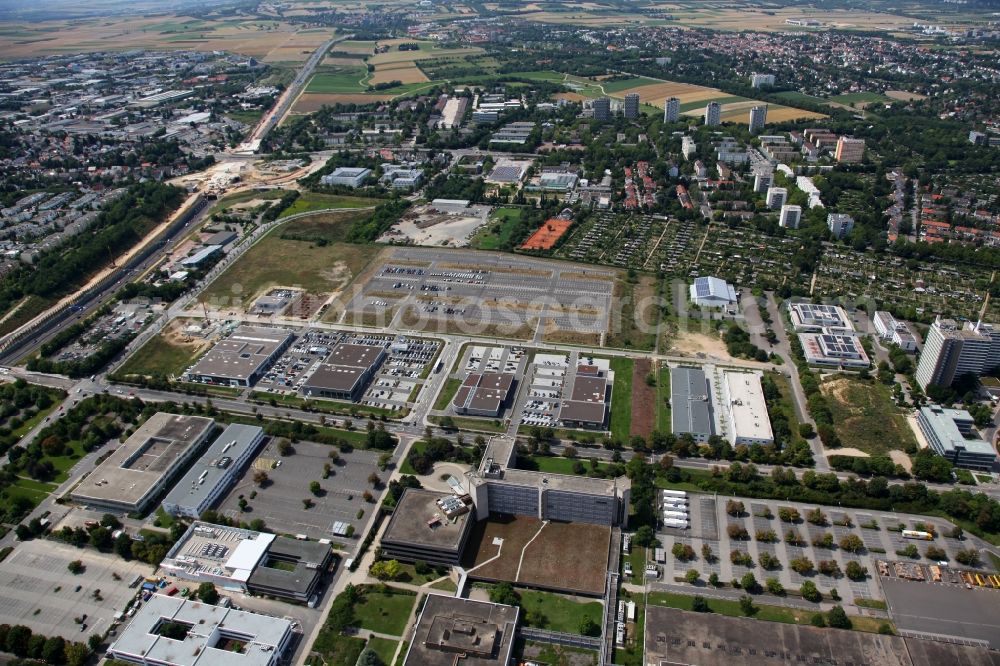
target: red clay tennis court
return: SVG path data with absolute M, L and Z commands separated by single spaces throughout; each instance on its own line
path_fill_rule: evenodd
M 521 249 L 535 249 L 544 250 L 551 249 L 559 239 L 562 237 L 572 224 L 572 220 L 568 220 L 559 218 L 553 218 L 548 220 L 527 239 L 521 247 Z

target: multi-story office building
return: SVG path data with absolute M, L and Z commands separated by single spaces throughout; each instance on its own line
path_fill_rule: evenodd
M 957 379 L 967 374 L 980 375 L 1000 365 L 1000 330 L 996 330 L 992 325 L 981 322 L 967 322 L 963 328 L 953 320 L 938 317 L 928 331 L 917 367 L 916 378 L 921 387 L 925 389 L 930 385 L 949 386 Z
M 664 104 L 664 122 L 669 123 L 678 122 L 680 114 L 680 100 L 675 97 L 669 97 Z
M 935 405 L 922 407 L 918 412 L 917 421 L 921 431 L 933 450 L 950 461 L 954 466 L 991 471 L 997 457 L 992 445 L 978 436 L 974 429 L 974 419 L 966 410 L 948 409 Z
M 721 122 L 721 105 L 715 101 L 707 103 L 705 111 L 705 126 L 718 126 Z
M 593 105 L 593 115 L 595 120 L 603 122 L 611 121 L 612 117 L 611 106 L 611 100 L 606 97 L 594 100 Z
M 828 228 L 835 239 L 842 239 L 846 236 L 853 230 L 854 220 L 850 215 L 841 213 L 829 213 L 827 219 Z
M 779 226 L 783 228 L 792 229 L 798 229 L 801 222 L 802 210 L 801 206 L 785 204 L 781 206 L 779 220 Z
M 768 187 L 766 198 L 766 203 L 769 209 L 774 210 L 780 210 L 785 204 L 787 200 L 787 188 L 775 187 Z
M 692 137 L 688 136 L 684 136 L 682 139 L 682 146 L 681 151 L 685 159 L 690 159 L 697 149 L 696 143 Z
M 625 95 L 624 101 L 623 114 L 626 119 L 635 119 L 639 117 L 639 113 L 640 97 L 638 93 L 629 93 Z
M 750 112 L 749 125 L 749 130 L 751 134 L 756 134 L 761 131 L 762 131 L 766 123 L 767 109 L 767 105 L 761 105 L 752 108 Z
M 849 137 L 840 137 L 837 142 L 835 152 L 835 159 L 841 163 L 846 163 L 861 162 L 865 147 L 865 143 L 864 139 L 857 139 Z

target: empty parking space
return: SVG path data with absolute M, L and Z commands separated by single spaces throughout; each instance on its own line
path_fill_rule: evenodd
M 925 634 L 952 636 L 977 641 L 987 641 L 992 649 L 1000 649 L 1000 591 L 981 589 L 968 590 L 962 587 L 883 578 L 882 585 L 894 619 L 899 629 L 916 635 Z
M 377 510 L 377 504 L 364 501 L 364 491 L 371 491 L 377 498 L 378 492 L 369 482 L 369 476 L 374 473 L 386 479 L 388 474 L 379 472 L 376 464 L 380 452 L 360 450 L 339 454 L 339 460 L 333 464 L 328 454 L 336 448 L 301 440 L 293 445 L 293 453 L 281 457 L 273 441 L 237 483 L 221 505 L 220 512 L 242 521 L 261 519 L 274 531 L 292 534 L 304 534 L 314 539 L 325 538 L 337 541 L 332 529 L 335 522 L 345 522 L 353 526 L 356 533 L 362 534 L 370 518 Z M 263 486 L 254 481 L 255 473 L 263 468 L 269 478 Z M 312 493 L 310 485 L 314 480 L 320 484 L 320 493 Z M 324 467 L 330 464 L 330 475 L 324 479 Z M 239 506 L 241 497 L 247 504 L 243 511 Z M 304 500 L 309 500 L 313 506 L 305 508 Z
M 0 566 L 0 624 L 29 626 L 33 632 L 49 636 L 61 636 L 67 640 L 84 641 L 92 634 L 102 634 L 108 630 L 116 613 L 125 609 L 126 604 L 138 591 L 129 584 L 139 575 L 148 576 L 153 574 L 153 567 L 135 561 L 127 562 L 113 555 L 105 555 L 89 549 L 80 549 L 47 540 L 21 542 Z M 76 560 L 82 561 L 84 570 L 77 575 L 68 570 L 69 563 Z

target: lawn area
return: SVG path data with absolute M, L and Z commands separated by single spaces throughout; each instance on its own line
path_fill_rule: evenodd
M 435 410 L 442 410 L 446 409 L 448 405 L 454 397 L 457 391 L 462 384 L 462 380 L 455 378 L 448 378 L 436 399 L 433 408 Z
M 828 101 L 827 99 L 810 95 L 796 91 L 783 91 L 778 93 L 774 93 L 774 96 L 790 104 L 794 104 L 804 102 L 824 104 Z
M 658 372 L 657 381 L 657 387 L 656 430 L 665 433 L 672 432 L 672 411 L 669 403 L 671 391 L 670 388 L 670 376 L 669 367 L 664 365 Z
M 640 546 L 632 546 L 627 556 L 623 554 L 623 558 L 627 558 L 631 566 L 633 573 L 633 577 L 638 579 L 645 570 L 647 559 L 647 549 Z
M 384 664 L 391 664 L 399 642 L 379 637 L 373 637 L 369 639 L 366 649 L 371 649 L 377 654 Z
M 311 192 L 305 192 L 287 209 L 281 214 L 281 218 L 301 213 L 320 210 L 350 208 L 364 208 L 374 206 L 381 202 L 379 200 L 363 197 L 331 195 Z
M 518 468 L 554 474 L 577 475 L 573 470 L 574 464 L 578 461 L 582 463 L 587 473 L 592 469 L 591 464 L 584 456 L 574 459 L 552 456 L 517 456 Z M 599 462 L 597 468 L 603 471 L 609 470 L 610 463 Z
M 611 94 L 641 86 L 661 84 L 664 81 L 642 77 L 635 77 L 622 80 L 605 82 L 601 82 L 606 93 Z
M 631 403 L 634 362 L 631 358 L 617 357 L 610 360 L 610 368 L 615 374 L 612 392 L 610 427 L 612 435 L 625 443 L 629 438 L 631 423 Z
M 755 597 L 755 605 L 758 609 L 752 617 L 759 620 L 805 625 L 810 624 L 811 619 L 818 611 L 777 606 L 759 603 Z M 649 592 L 647 604 L 681 609 L 690 611 L 694 597 L 675 593 L 663 592 Z M 712 612 L 731 617 L 747 617 L 742 611 L 738 601 L 711 598 L 706 600 Z M 848 615 L 855 630 L 875 633 L 886 620 Z
M 317 666 L 354 666 L 365 646 L 365 640 L 360 638 L 341 635 L 324 627 L 318 635 L 312 647 L 312 651 L 320 654 L 321 660 L 306 661 Z
M 522 214 L 521 208 L 500 208 L 495 211 L 488 224 L 483 227 L 474 237 L 471 242 L 472 247 L 484 250 L 499 250 L 509 248 L 511 244 L 510 237 L 516 224 L 520 221 Z
M 354 607 L 358 627 L 379 633 L 398 636 L 402 634 L 416 601 L 415 593 L 387 586 L 386 592 L 380 592 L 375 589 L 367 589 L 361 599 Z
M 252 126 L 256 124 L 259 121 L 263 114 L 263 110 L 241 111 L 228 111 L 225 115 L 231 119 L 244 124 Z
M 855 447 L 869 454 L 887 453 L 890 449 L 916 450 L 916 440 L 905 419 L 893 402 L 889 388 L 883 384 L 872 380 L 866 381 L 852 377 L 837 376 L 822 383 L 820 387 L 830 407 L 836 432 L 845 447 Z
M 527 626 L 537 626 L 548 630 L 568 633 L 579 634 L 581 624 L 588 618 L 599 626 L 602 619 L 602 606 L 600 602 L 578 602 L 564 596 L 552 593 L 528 590 L 524 590 L 519 592 L 521 597 L 521 607 L 525 614 L 523 618 L 531 618 L 546 621 Z
M 307 86 L 305 92 L 310 93 L 364 93 L 368 86 L 359 82 L 368 75 L 366 67 L 353 67 L 335 71 L 324 71 L 314 75 Z
M 505 73 L 503 77 L 517 78 L 538 81 L 546 81 L 556 83 L 561 83 L 564 79 L 564 74 L 550 70 L 542 70 L 540 71 L 527 71 L 521 72 Z
M 834 96 L 829 99 L 840 104 L 852 105 L 859 103 L 891 103 L 893 100 L 879 93 L 871 92 L 860 92 Z
M 225 304 L 237 298 L 242 306 L 248 304 L 269 288 L 280 286 L 297 286 L 312 294 L 322 294 L 338 291 L 344 287 L 382 250 L 376 245 L 348 245 L 337 243 L 322 245 L 281 237 L 282 227 L 278 227 L 252 247 L 238 260 L 216 279 L 200 296 L 201 302 Z
M 395 662 L 393 662 L 392 666 L 401 666 L 406 658 L 410 643 L 407 641 L 403 641 L 403 642 L 398 654 L 399 654 Z
M 196 346 L 183 346 L 173 344 L 162 334 L 153 337 L 130 357 L 115 374 L 124 375 L 140 375 L 147 376 L 160 375 L 168 377 L 176 377 L 185 371 L 195 360 L 198 354 Z
M 506 431 L 506 425 L 495 419 L 468 417 L 452 417 L 430 416 L 428 420 L 439 425 L 443 424 L 445 419 L 450 419 L 451 426 L 457 429 L 495 433 L 501 433 Z

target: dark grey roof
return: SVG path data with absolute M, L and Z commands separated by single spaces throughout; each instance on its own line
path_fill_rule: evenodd
M 672 429 L 676 434 L 691 433 L 697 435 L 710 435 L 714 433 L 711 411 L 711 400 L 708 383 L 704 371 L 694 368 L 679 367 L 671 369 L 671 395 Z

